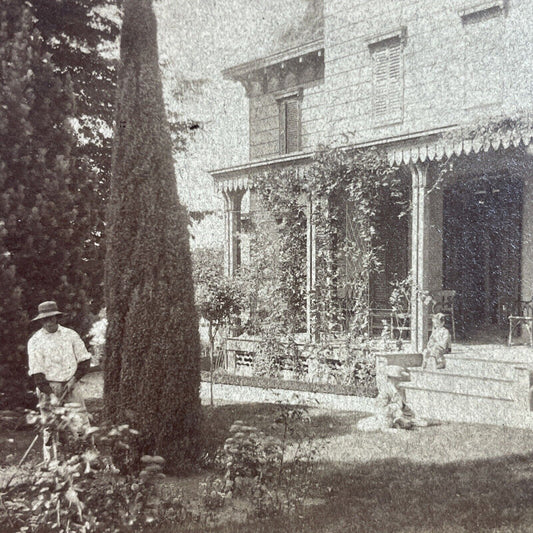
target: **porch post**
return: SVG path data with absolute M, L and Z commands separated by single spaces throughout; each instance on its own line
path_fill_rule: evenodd
M 224 218 L 225 230 L 224 253 L 224 274 L 233 278 L 241 262 L 240 243 L 241 219 L 241 203 L 245 190 L 238 190 L 234 191 L 223 191 L 224 205 Z
M 313 292 L 315 287 L 316 277 L 316 250 L 315 227 L 313 221 L 313 200 L 310 195 L 307 200 L 307 210 L 306 214 L 307 218 L 307 240 L 306 238 L 307 252 L 306 279 L 306 330 L 309 341 L 312 341 L 314 336 L 312 314 Z
M 427 341 L 428 327 L 428 314 L 427 307 L 423 301 L 423 295 L 428 291 L 429 271 L 428 273 L 429 225 L 428 182 L 428 165 L 415 164 L 410 167 L 412 178 L 412 199 L 411 263 L 412 277 L 411 318 L 411 342 L 413 351 L 419 352 L 424 349 Z

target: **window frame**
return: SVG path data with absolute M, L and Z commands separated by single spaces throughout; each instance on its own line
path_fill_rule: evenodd
M 372 122 L 375 127 L 402 123 L 404 119 L 404 48 L 406 36 L 406 28 L 402 27 L 395 30 L 376 35 L 366 40 L 370 55 L 372 70 L 372 91 L 371 104 Z M 384 81 L 379 79 L 379 68 L 389 71 Z M 380 84 L 384 86 L 381 95 L 378 90 Z M 393 80 L 392 74 L 397 71 L 396 80 Z M 398 106 L 392 108 L 395 98 Z M 381 113 L 380 106 L 385 106 Z M 396 57 L 392 55 L 397 50 Z M 379 105 L 384 98 L 385 102 Z
M 500 50 L 499 40 L 504 34 L 503 19 L 506 15 L 506 0 L 488 0 L 466 9 L 459 11 L 461 19 L 463 34 L 462 108 L 466 111 L 477 109 L 490 108 L 502 104 L 504 93 L 504 83 L 505 77 L 495 77 L 495 73 L 500 72 L 504 65 Z M 484 79 L 497 80 L 489 86 L 485 83 Z M 494 39 L 495 31 L 502 32 L 498 39 Z M 490 34 L 491 40 L 484 40 L 483 36 Z M 480 91 L 478 87 L 483 87 L 487 92 Z M 492 60 L 493 64 L 487 64 Z
M 301 152 L 301 143 L 302 133 L 301 129 L 302 119 L 302 108 L 303 90 L 298 90 L 276 96 L 276 101 L 278 105 L 278 111 L 279 151 L 280 155 Z M 295 102 L 296 106 L 296 140 L 295 144 L 296 148 L 289 150 L 288 133 L 289 131 L 287 117 L 288 117 L 287 110 L 287 102 Z

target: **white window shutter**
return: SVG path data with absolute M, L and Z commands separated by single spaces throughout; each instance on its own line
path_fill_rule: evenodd
M 373 115 L 375 123 L 383 123 L 396 122 L 402 120 L 403 102 L 403 79 L 401 49 L 401 43 L 399 39 L 394 39 L 375 47 L 372 54 L 373 64 Z

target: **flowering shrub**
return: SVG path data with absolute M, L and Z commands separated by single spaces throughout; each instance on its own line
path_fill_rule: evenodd
M 127 425 L 115 427 L 88 427 L 77 437 L 72 430 L 77 428 L 71 407 L 68 403 L 66 407 L 52 407 L 49 416 L 43 419 L 37 412 L 28 413 L 28 422 L 36 424 L 42 430 L 44 425 L 57 441 L 57 458 L 34 469 L 29 480 L 23 482 L 17 481 L 11 486 L 12 478 L 4 485 L 0 515 L 0 530 L 22 532 L 75 531 L 138 531 L 143 524 L 149 524 L 157 519 L 161 502 L 154 495 L 153 487 L 156 480 L 162 476 L 163 458 L 158 456 L 143 456 L 139 462 L 139 470 L 136 474 L 117 468 L 117 462 L 125 469 L 132 464 L 132 445 L 139 433 Z M 118 462 L 112 455 L 120 451 Z
M 224 505 L 227 499 L 238 496 L 245 498 L 251 502 L 254 516 L 262 517 L 275 513 L 292 513 L 303 505 L 311 486 L 316 448 L 312 446 L 308 431 L 309 416 L 304 408 L 280 405 L 280 414 L 274 421 L 281 431 L 281 437 L 266 436 L 254 426 L 249 426 L 238 420 L 230 428 L 231 435 L 227 439 L 217 459 L 224 478 L 212 479 L 203 485 L 204 505 L 211 509 Z
M 230 428 L 231 435 L 225 442 L 221 458 L 225 471 L 224 478 L 230 482 L 225 487 L 237 492 L 241 491 L 245 479 L 256 478 L 262 483 L 271 479 L 281 458 L 282 444 L 279 440 L 273 437 L 266 438 L 264 434 L 252 426 L 247 426 L 241 421 L 236 421 Z
M 224 506 L 226 498 L 231 497 L 231 491 L 226 490 L 227 483 L 215 476 L 211 476 L 204 482 L 200 483 L 201 500 L 204 507 L 210 510 L 218 509 Z
M 106 340 L 106 332 L 108 323 L 104 308 L 99 314 L 99 319 L 93 323 L 88 333 L 89 343 L 91 345 L 93 356 L 93 364 L 98 365 L 102 363 L 101 359 L 104 351 Z

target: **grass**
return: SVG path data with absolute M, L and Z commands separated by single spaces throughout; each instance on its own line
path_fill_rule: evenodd
M 226 533 L 271 532 L 387 532 L 528 532 L 533 530 L 533 433 L 523 430 L 480 425 L 452 424 L 435 425 L 411 431 L 396 431 L 377 433 L 360 433 L 355 428 L 355 422 L 362 414 L 332 412 L 316 409 L 311 412 L 310 432 L 321 449 L 315 485 L 310 495 L 317 504 L 308 507 L 304 516 L 289 520 L 285 517 L 271 517 L 267 520 L 218 526 L 213 531 Z M 269 405 L 228 405 L 214 408 L 210 420 L 220 433 L 236 418 L 255 425 L 268 432 L 278 407 Z
M 220 533 L 303 532 L 309 533 L 382 532 L 414 533 L 419 532 L 533 532 L 533 433 L 525 430 L 480 425 L 450 424 L 435 425 L 410 431 L 395 430 L 377 433 L 360 433 L 355 428 L 355 424 L 362 414 L 312 409 L 309 432 L 320 451 L 317 461 L 315 481 L 309 495 L 314 504 L 307 506 L 303 515 L 290 518 L 272 516 L 262 520 L 231 524 L 231 509 L 227 522 L 209 530 Z M 205 437 L 206 451 L 211 454 L 223 443 L 234 420 L 239 419 L 270 434 L 279 433 L 280 428 L 273 424 L 280 406 L 268 404 L 227 404 L 205 409 L 206 429 Z M 21 455 L 34 434 L 27 431 L 0 434 L 0 449 Z M 195 487 L 208 472 L 202 472 L 191 478 L 171 480 L 178 487 Z M 188 525 L 181 528 L 177 525 L 168 531 L 206 531 L 205 526 Z M 0 464 L 6 464 L 5 454 L 0 455 Z M 6 441 L 16 437 L 16 444 Z

